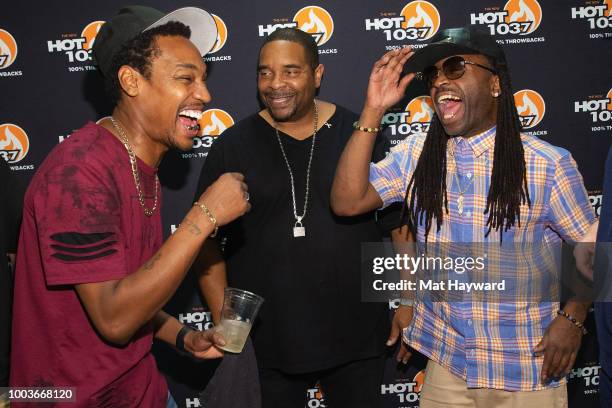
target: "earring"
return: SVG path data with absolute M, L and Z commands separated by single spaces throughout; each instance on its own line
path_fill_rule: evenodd
M 497 98 L 499 96 L 499 92 L 494 92 L 493 95 L 493 97 Z

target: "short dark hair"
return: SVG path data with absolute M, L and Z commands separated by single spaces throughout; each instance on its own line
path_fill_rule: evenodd
M 122 65 L 127 65 L 136 69 L 148 80 L 151 74 L 151 63 L 152 59 L 160 55 L 160 50 L 155 41 L 156 37 L 161 36 L 180 36 L 189 39 L 191 35 L 191 31 L 189 27 L 179 22 L 171 21 L 165 24 L 143 32 L 123 45 L 121 49 L 113 58 L 109 72 L 105 79 L 106 91 L 114 107 L 121 100 L 122 94 L 117 73 Z
M 270 34 L 264 41 L 259 51 L 267 44 L 273 41 L 288 41 L 300 44 L 304 49 L 307 60 L 314 71 L 319 64 L 319 59 L 317 43 L 311 35 L 297 28 L 279 28 Z

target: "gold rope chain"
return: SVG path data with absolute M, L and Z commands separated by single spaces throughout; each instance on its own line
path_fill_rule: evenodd
M 147 217 L 151 217 L 157 208 L 158 200 L 159 181 L 157 173 L 155 177 L 155 193 L 154 206 L 150 209 L 146 207 L 145 199 L 140 180 L 137 164 L 136 156 L 129 142 L 127 135 L 124 130 L 115 119 L 111 115 L 110 119 L 114 128 L 119 134 L 120 138 L 126 149 L 130 158 L 131 168 L 136 188 L 138 193 L 140 205 L 143 209 L 144 213 Z

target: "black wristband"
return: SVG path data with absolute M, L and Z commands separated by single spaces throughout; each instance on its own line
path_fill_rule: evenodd
M 181 351 L 186 351 L 184 346 L 184 342 L 185 336 L 193 329 L 191 329 L 187 326 L 183 326 L 176 336 L 176 348 Z

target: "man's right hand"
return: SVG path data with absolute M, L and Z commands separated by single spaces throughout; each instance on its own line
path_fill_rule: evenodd
M 248 212 L 250 208 L 248 192 L 248 188 L 244 181 L 244 176 L 239 173 L 224 173 L 213 184 L 208 187 L 197 201 L 205 204 L 216 219 L 219 226 L 225 225 Z
M 391 346 L 395 344 L 399 337 L 400 341 L 400 346 L 396 358 L 397 361 L 406 364 L 410 358 L 412 354 L 409 350 L 407 344 L 401 339 L 404 328 L 405 330 L 410 324 L 413 317 L 413 306 L 404 306 L 400 305 L 395 311 L 392 323 L 390 335 L 386 345 Z
M 399 50 L 395 50 L 385 53 L 379 60 L 375 62 L 370 75 L 365 106 L 367 108 L 383 112 L 390 108 L 401 100 L 409 83 L 411 82 L 415 75 L 411 73 L 401 77 L 403 69 L 405 63 L 414 53 L 410 47 L 406 47 Z

